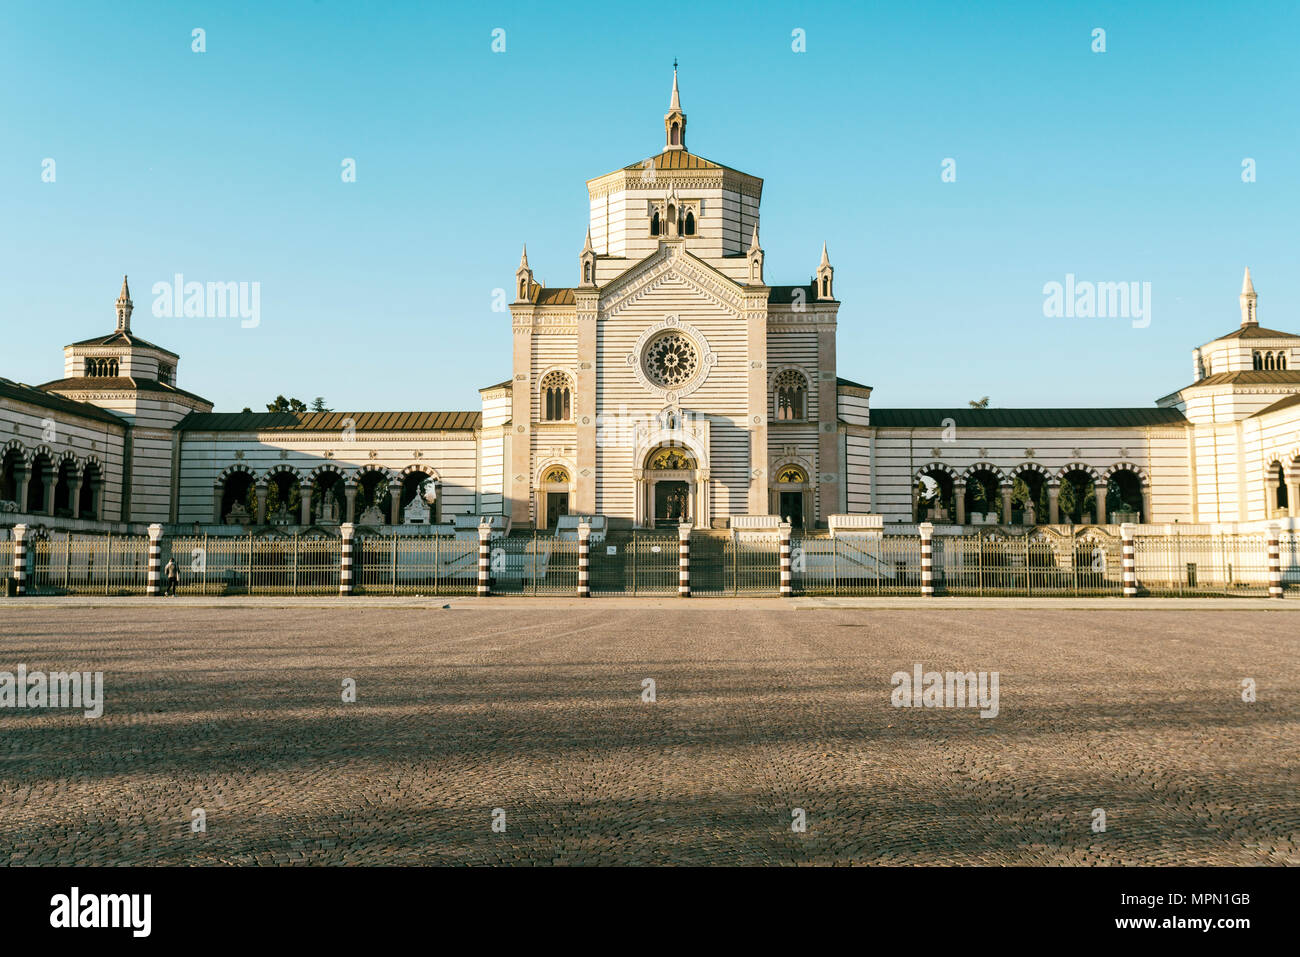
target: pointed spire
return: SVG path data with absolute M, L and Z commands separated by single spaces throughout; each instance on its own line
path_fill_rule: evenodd
M 665 150 L 685 150 L 686 114 L 681 110 L 677 73 L 677 63 L 674 59 L 673 84 L 669 110 L 665 117 Z
M 528 270 L 529 266 L 526 249 L 526 243 L 525 243 L 522 250 L 521 259 L 518 268 L 520 270 Z
M 130 319 L 133 308 L 133 304 L 130 298 L 127 276 L 124 274 L 122 287 L 115 304 L 116 320 L 116 331 L 122 333 L 130 333 Z
M 826 243 L 824 241 L 819 268 L 830 266 L 829 262 Z
M 1240 324 L 1244 327 L 1258 325 L 1257 316 L 1257 298 L 1249 268 L 1246 267 L 1243 279 L 1242 291 L 1239 298 L 1242 319 Z
M 587 252 L 594 251 L 591 238 L 590 227 L 588 227 L 586 232 L 585 243 L 584 242 L 583 252 Z
M 758 226 L 756 222 L 753 231 L 751 244 L 748 251 L 752 253 L 761 249 L 758 237 Z

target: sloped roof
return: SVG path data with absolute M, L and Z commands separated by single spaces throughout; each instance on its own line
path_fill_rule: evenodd
M 791 304 L 795 302 L 795 290 L 804 290 L 803 303 L 811 303 L 817 301 L 817 291 L 815 283 L 804 285 L 781 285 L 769 287 L 769 304 Z M 822 300 L 828 302 L 833 302 L 837 300 Z
M 104 345 L 146 348 L 158 351 L 179 359 L 178 354 L 132 334 L 116 331 L 107 335 L 95 337 L 72 343 L 73 346 L 94 345 Z
M 119 426 L 126 426 L 125 420 L 113 413 L 93 405 L 43 391 L 39 388 L 0 377 L 0 397 L 8 398 L 57 411 Z
M 342 431 L 350 426 L 357 431 L 473 431 L 481 424 L 481 412 L 453 411 L 408 411 L 404 412 L 278 412 L 190 413 L 178 425 L 179 429 L 189 431 L 233 431 L 237 432 L 290 430 L 297 431 Z
M 1300 385 L 1300 370 L 1245 370 L 1232 372 L 1216 373 L 1201 379 L 1179 390 L 1210 385 L 1235 384 Z
M 1017 408 L 974 409 L 967 407 L 944 409 L 871 409 L 870 425 L 883 428 L 916 427 L 942 428 L 945 419 L 952 419 L 956 426 L 976 428 L 1098 428 L 1135 427 L 1185 424 L 1186 418 L 1177 409 L 1156 407 L 1122 408 L 1057 408 L 1053 409 Z
M 1250 416 L 1252 418 L 1262 416 L 1289 408 L 1295 406 L 1300 406 L 1300 393 L 1280 399 Z
M 1283 338 L 1300 338 L 1300 335 L 1260 327 L 1256 325 L 1242 326 L 1233 332 L 1218 338 L 1227 339 Z
M 537 305 L 545 305 L 549 306 L 560 305 L 576 305 L 575 291 L 571 288 L 546 288 L 538 287 L 538 291 L 533 300 Z
M 871 391 L 873 387 L 841 377 L 837 377 L 837 386 L 863 389 L 866 390 Z
M 142 392 L 182 396 L 210 405 L 207 399 L 194 393 L 145 377 L 83 377 L 64 378 L 38 386 L 40 390 L 64 392 L 87 391 L 103 392 L 107 391 Z
M 652 161 L 654 170 L 727 170 L 745 175 L 750 175 L 689 152 L 684 149 L 666 150 L 659 154 L 626 166 L 622 169 L 629 171 L 645 170 L 647 160 Z

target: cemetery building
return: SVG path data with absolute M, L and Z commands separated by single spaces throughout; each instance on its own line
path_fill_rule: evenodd
M 130 286 L 122 281 L 112 331 L 64 346 L 63 377 L 37 386 L 0 377 L 0 528 L 20 523 L 72 531 L 138 531 L 149 523 L 217 531 L 334 529 L 344 522 L 411 532 L 489 517 L 500 528 L 554 528 L 573 515 L 600 516 L 609 529 L 691 524 L 698 529 L 767 528 L 780 516 L 805 529 L 856 522 L 971 524 L 1247 523 L 1300 514 L 1300 335 L 1261 326 L 1249 269 L 1240 294 L 1240 315 L 1219 338 L 1194 349 L 1187 382 L 1141 408 L 879 408 L 860 368 L 842 370 L 835 344 L 839 310 L 833 263 L 825 245 L 808 236 L 805 263 L 767 264 L 761 238 L 762 179 L 691 152 L 675 73 L 658 152 L 588 181 L 589 226 L 573 261 L 573 285 L 549 288 L 538 281 L 525 248 L 515 269 L 510 308 L 512 347 L 475 401 L 458 411 L 352 412 L 219 412 L 198 392 L 182 388 L 181 357 L 133 331 Z

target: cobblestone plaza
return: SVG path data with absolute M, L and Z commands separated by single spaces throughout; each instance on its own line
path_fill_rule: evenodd
M 1297 614 L 1251 610 L 1000 608 L 792 608 L 770 601 L 566 603 L 467 599 L 415 608 L 352 604 L 213 608 L 183 599 L 165 604 L 0 607 L 1 669 L 103 671 L 104 716 L 88 721 L 77 711 L 0 709 L 0 846 L 7 864 L 1224 864 L 1300 864 L 1300 664 L 1295 653 Z M 894 708 L 890 676 L 918 664 L 928 671 L 999 672 L 1001 708 L 993 719 L 968 708 Z M 356 703 L 343 702 L 344 679 L 356 680 Z M 195 809 L 205 812 L 206 832 L 191 830 Z M 1254 680 L 1256 701 L 1242 700 L 1246 678 Z

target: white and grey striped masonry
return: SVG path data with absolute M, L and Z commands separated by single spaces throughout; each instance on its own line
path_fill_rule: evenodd
M 932 557 L 932 539 L 934 527 L 929 521 L 919 524 L 919 530 L 921 538 L 920 547 L 921 579 L 921 593 L 923 597 L 934 597 Z
M 340 581 L 339 592 L 340 596 L 350 596 L 353 592 L 353 544 L 355 528 L 354 523 L 344 523 L 340 525 L 341 536 L 340 569 Z
M 14 540 L 12 573 L 16 583 L 16 596 L 22 596 L 26 594 L 27 545 L 26 538 L 28 528 L 27 524 L 18 524 L 13 527 L 13 540 Z
M 488 597 L 491 593 L 490 581 L 491 551 L 490 543 L 492 531 L 490 523 L 484 518 L 478 527 L 479 549 L 477 591 L 477 597 Z
M 589 577 L 590 557 L 590 542 L 591 526 L 589 522 L 584 519 L 579 522 L 578 529 L 578 564 L 577 597 L 584 598 L 591 597 Z
M 1270 523 L 1267 528 L 1266 537 L 1269 587 L 1269 598 L 1283 599 L 1283 591 L 1280 559 L 1279 526 L 1275 523 Z
M 1124 597 L 1137 597 L 1136 565 L 1135 560 L 1135 525 L 1131 523 L 1122 523 L 1120 528 L 1122 543 L 1122 581 Z
M 781 597 L 793 597 L 792 567 L 791 556 L 791 538 L 792 524 L 787 521 L 782 521 L 779 525 L 780 573 L 780 589 L 779 593 Z
M 690 576 L 690 544 L 691 524 L 682 522 L 678 527 L 679 537 L 679 582 L 678 593 L 679 597 L 691 597 Z
M 162 525 L 157 523 L 148 525 L 148 557 L 146 595 L 150 597 L 157 597 L 162 594 L 161 581 L 161 542 L 163 531 Z

